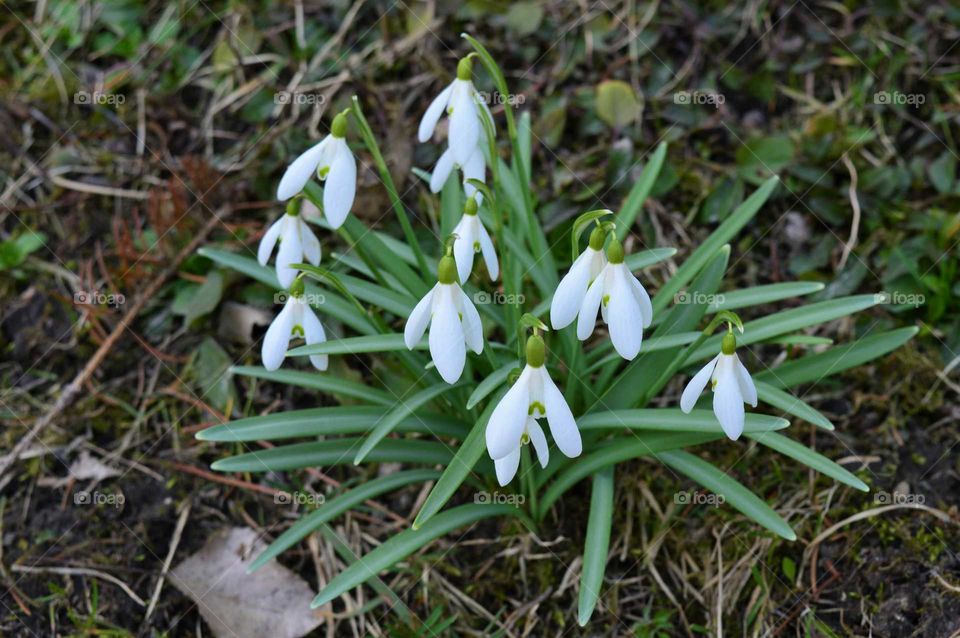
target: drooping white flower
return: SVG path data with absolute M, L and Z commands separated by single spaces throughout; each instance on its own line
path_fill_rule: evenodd
M 331 126 L 331 133 L 320 142 L 306 151 L 290 164 L 283 176 L 278 187 L 277 198 L 282 201 L 300 193 L 314 172 L 325 185 L 323 195 L 324 214 L 332 228 L 337 229 L 342 225 L 350 211 L 354 201 L 356 189 L 356 161 L 345 139 L 347 128 L 346 113 L 340 113 L 335 117 Z
M 438 283 L 421 299 L 412 312 L 405 326 L 404 339 L 406 346 L 412 350 L 420 340 L 429 325 L 429 347 L 432 359 L 442 378 L 448 383 L 453 384 L 460 378 L 465 364 L 466 347 L 478 354 L 482 353 L 483 345 L 482 326 L 478 311 L 458 284 L 456 264 L 451 256 L 445 256 L 440 261 L 438 269 Z
M 481 139 L 481 143 L 470 156 L 465 164 L 461 166 L 464 191 L 467 198 L 476 198 L 478 203 L 482 203 L 483 196 L 469 180 L 474 179 L 485 183 L 486 160 L 482 146 L 485 142 Z M 440 157 L 434 167 L 430 181 L 430 188 L 432 193 L 439 193 L 442 189 L 455 165 L 452 151 L 448 148 Z
M 431 103 L 422 117 L 418 130 L 418 139 L 422 144 L 432 137 L 437 124 L 445 111 L 449 115 L 448 146 L 450 156 L 446 161 L 442 157 L 438 165 L 445 161 L 462 167 L 466 167 L 472 155 L 477 151 L 483 129 L 480 112 L 482 108 L 489 116 L 489 110 L 484 101 L 472 83 L 472 66 L 469 56 L 460 60 L 457 69 L 457 76 Z M 446 168 L 448 176 L 451 168 Z
M 499 274 L 499 268 L 498 259 L 491 239 L 483 225 L 478 214 L 477 201 L 473 198 L 468 198 L 464 207 L 464 214 L 452 232 L 455 236 L 453 247 L 453 252 L 460 282 L 467 281 L 472 271 L 475 252 L 481 252 L 489 275 L 492 280 L 496 280 Z
M 682 394 L 680 404 L 683 412 L 688 413 L 693 409 L 708 380 L 712 382 L 713 396 L 713 410 L 725 433 L 732 440 L 737 440 L 743 431 L 745 416 L 744 402 L 756 408 L 758 398 L 754 383 L 749 373 L 740 361 L 735 351 L 736 341 L 732 332 L 728 332 L 722 342 L 721 353 L 704 366 L 688 383 Z
M 291 338 L 295 336 L 303 338 L 308 345 L 326 342 L 325 330 L 303 294 L 303 283 L 297 278 L 291 287 L 291 291 L 281 311 L 270 325 L 264 337 L 261 352 L 262 363 L 265 368 L 272 371 L 280 367 L 285 357 Z M 328 368 L 328 355 L 312 355 L 308 358 L 316 369 L 323 371 Z
M 579 340 L 586 340 L 594 331 L 598 308 L 609 329 L 610 337 L 616 351 L 624 358 L 630 360 L 634 359 L 640 351 L 644 329 L 651 325 L 653 314 L 652 303 L 645 289 L 624 263 L 624 256 L 621 244 L 615 237 L 607 251 L 607 263 L 589 287 L 579 310 L 577 333 Z
M 561 280 L 554 294 L 551 304 L 550 312 L 551 324 L 555 330 L 561 329 L 573 322 L 579 312 L 590 285 L 596 279 L 607 263 L 603 247 L 607 232 L 599 226 L 591 233 L 588 247 L 574 261 L 568 272 Z
M 271 225 L 260 241 L 257 255 L 260 265 L 266 265 L 278 241 L 280 245 L 277 253 L 276 272 L 280 285 L 285 288 L 289 287 L 298 273 L 297 269 L 291 268 L 290 264 L 303 263 L 304 258 L 313 265 L 319 265 L 321 258 L 321 248 L 319 240 L 299 214 L 297 204 L 289 205 L 285 214 Z
M 562 394 L 550 377 L 545 364 L 545 348 L 543 340 L 538 334 L 528 338 L 526 349 L 527 363 L 516 382 L 506 393 L 491 414 L 485 433 L 488 453 L 494 461 L 498 481 L 503 487 L 515 476 L 519 463 L 522 444 L 532 441 L 541 466 L 546 467 L 549 459 L 546 438 L 537 420 L 545 417 L 551 433 L 560 451 L 571 459 L 582 454 L 582 440 L 572 412 Z

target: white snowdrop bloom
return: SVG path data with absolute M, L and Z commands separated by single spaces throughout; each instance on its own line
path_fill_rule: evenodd
M 479 217 L 477 203 L 474 198 L 468 198 L 464 207 L 464 212 L 463 216 L 452 232 L 456 236 L 453 246 L 453 252 L 460 282 L 464 282 L 468 280 L 472 271 L 475 252 L 481 252 L 489 275 L 491 280 L 496 280 L 499 274 L 499 268 L 498 259 L 491 239 Z
M 298 271 L 289 265 L 303 262 L 304 258 L 313 265 L 319 265 L 321 258 L 321 248 L 319 240 L 299 214 L 297 203 L 291 203 L 282 217 L 271 225 L 260 241 L 257 254 L 258 262 L 262 265 L 266 265 L 278 241 L 280 246 L 277 252 L 276 271 L 279 282 L 282 287 L 287 288 L 293 283 Z
M 526 346 L 526 365 L 514 385 L 509 389 L 491 414 L 485 433 L 488 453 L 494 461 L 498 480 L 501 486 L 506 485 L 515 476 L 519 463 L 522 443 L 532 442 L 540 464 L 545 468 L 549 459 L 546 438 L 537 420 L 545 417 L 551 433 L 560 451 L 565 455 L 572 458 L 580 455 L 582 451 L 582 440 L 572 412 L 562 394 L 550 377 L 545 364 L 545 347 L 542 337 L 533 334 L 528 340 Z
M 585 340 L 593 333 L 598 309 L 609 329 L 610 337 L 616 351 L 624 358 L 630 360 L 634 359 L 640 351 L 644 327 L 649 327 L 652 321 L 653 313 L 651 301 L 645 289 L 624 263 L 622 244 L 614 238 L 607 252 L 607 263 L 588 289 L 579 311 L 577 333 L 579 340 Z
M 445 170 L 448 176 L 453 163 L 465 168 L 480 144 L 483 127 L 481 120 L 480 109 L 485 110 L 489 116 L 488 108 L 472 83 L 472 65 L 469 56 L 460 60 L 457 69 L 457 78 L 440 93 L 431 103 L 425 112 L 419 124 L 418 139 L 422 144 L 432 137 L 437 124 L 445 111 L 449 115 L 448 143 L 449 157 L 445 160 L 442 155 L 437 167 L 446 162 L 451 166 Z
M 313 310 L 303 296 L 303 282 L 297 278 L 290 289 L 290 293 L 281 311 L 268 328 L 262 344 L 261 355 L 263 366 L 272 371 L 280 367 L 285 357 L 291 338 L 295 336 L 303 338 L 308 345 L 326 342 L 325 330 Z M 313 355 L 308 358 L 316 369 L 323 371 L 328 368 L 328 355 Z
M 588 246 L 575 260 L 567 273 L 561 280 L 555 292 L 551 303 L 550 314 L 551 324 L 555 330 L 561 329 L 573 322 L 579 312 L 590 285 L 598 276 L 607 262 L 603 247 L 606 237 L 606 230 L 599 226 L 591 233 Z
M 680 404 L 683 412 L 688 413 L 693 409 L 708 380 L 711 381 L 713 392 L 713 410 L 725 433 L 732 440 L 737 440 L 743 431 L 745 416 L 744 402 L 756 408 L 758 397 L 753 380 L 735 352 L 736 340 L 732 332 L 727 332 L 722 341 L 721 353 L 704 366 L 688 383 L 682 394 Z
M 483 196 L 469 180 L 474 179 L 485 183 L 486 160 L 482 147 L 485 137 L 481 134 L 481 143 L 470 156 L 465 164 L 461 167 L 462 173 L 462 181 L 467 198 L 476 198 L 478 203 L 482 203 Z M 431 174 L 430 185 L 431 192 L 439 193 L 442 189 L 455 165 L 452 151 L 448 148 L 439 158 Z
M 483 345 L 482 324 L 477 310 L 458 283 L 456 266 L 453 257 L 445 256 L 440 261 L 438 269 L 438 283 L 421 299 L 412 312 L 405 326 L 404 337 L 406 346 L 412 350 L 420 340 L 429 325 L 429 348 L 432 360 L 441 376 L 447 383 L 453 384 L 459 379 L 464 368 L 467 348 L 478 354 L 482 353 Z
M 342 225 L 350 211 L 354 201 L 356 190 L 356 161 L 346 142 L 347 121 L 345 113 L 340 113 L 335 117 L 331 126 L 331 133 L 320 142 L 306 151 L 290 164 L 283 176 L 278 187 L 277 198 L 282 201 L 300 193 L 314 172 L 325 182 L 323 197 L 324 214 L 333 229 L 337 229 Z

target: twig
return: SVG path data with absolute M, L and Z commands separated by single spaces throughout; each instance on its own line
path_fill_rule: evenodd
M 142 607 L 147 605 L 126 583 L 111 575 L 100 571 L 86 568 L 64 567 L 54 567 L 14 565 L 10 569 L 15 572 L 26 573 L 50 573 L 69 576 L 89 576 L 101 579 L 109 582 L 118 586 L 135 602 Z
M 853 214 L 853 219 L 851 227 L 849 239 L 844 246 L 841 258 L 837 268 L 838 272 L 843 269 L 857 241 L 861 215 L 861 210 L 856 190 L 858 183 L 858 174 L 856 169 L 848 155 L 844 153 L 841 158 L 850 175 L 850 184 L 848 192 Z
M 70 405 L 85 383 L 90 378 L 125 331 L 134 321 L 147 302 L 153 300 L 168 278 L 175 274 L 181 262 L 194 253 L 213 229 L 228 213 L 221 209 L 214 213 L 213 217 L 203 226 L 190 243 L 179 252 L 168 266 L 143 289 L 142 293 L 125 314 L 121 320 L 83 368 L 65 388 L 49 411 L 39 418 L 31 429 L 14 447 L 11 452 L 0 460 L 0 476 L 3 476 L 26 448 L 66 407 Z
M 188 500 L 184 505 L 180 513 L 172 538 L 169 549 L 158 578 L 143 621 L 144 625 L 148 622 L 154 611 L 162 590 L 163 585 L 182 535 L 183 530 L 189 517 L 191 509 L 191 505 Z

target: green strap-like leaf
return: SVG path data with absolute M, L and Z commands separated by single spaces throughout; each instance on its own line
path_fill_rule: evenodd
M 407 347 L 404 341 L 404 335 L 400 333 L 384 334 L 347 338 L 300 346 L 288 351 L 287 356 L 302 356 L 326 354 L 335 355 L 379 352 L 408 351 Z M 428 345 L 426 339 L 417 344 L 416 349 L 427 349 Z
M 249 377 L 306 388 L 341 396 L 349 397 L 376 404 L 390 406 L 395 404 L 396 398 L 388 393 L 361 383 L 356 382 L 324 373 L 285 369 L 270 371 L 258 366 L 236 366 L 231 368 L 231 373 L 236 375 Z
M 316 608 L 334 599 L 406 558 L 430 542 L 460 527 L 464 527 L 484 518 L 503 516 L 518 516 L 522 512 L 518 508 L 505 504 L 467 504 L 441 513 L 425 523 L 418 529 L 409 529 L 398 533 L 351 565 L 331 580 L 312 602 L 311 607 Z
M 749 307 L 816 293 L 824 288 L 824 284 L 817 282 L 787 282 L 757 286 L 718 294 L 708 308 L 708 313 L 714 313 L 723 310 L 732 310 Z
M 787 413 L 791 414 L 817 426 L 830 431 L 835 430 L 834 426 L 824 415 L 801 399 L 770 384 L 760 381 L 755 381 L 758 397 L 762 401 Z
M 676 450 L 656 454 L 657 458 L 670 467 L 692 479 L 704 487 L 725 498 L 726 502 L 752 520 L 789 541 L 796 540 L 796 535 L 784 519 L 763 501 L 740 483 L 713 465 L 685 451 Z
M 481 382 L 477 386 L 471 394 L 467 401 L 466 408 L 470 410 L 506 381 L 510 372 L 518 367 L 517 362 L 512 362 L 494 371 Z
M 615 234 L 619 240 L 623 241 L 631 229 L 659 175 L 667 152 L 667 142 L 661 142 L 648 161 L 636 183 L 634 184 L 616 216 L 617 229 Z
M 594 412 L 579 418 L 577 424 L 580 430 L 603 429 L 612 429 L 651 430 L 673 432 L 698 432 L 722 435 L 723 431 L 715 415 L 712 410 L 694 410 L 687 414 L 678 409 L 660 408 L 656 409 L 634 409 Z M 789 427 L 789 420 L 762 414 L 750 413 L 745 416 L 744 432 L 769 432 Z
M 745 435 L 763 445 L 764 445 L 798 461 L 823 474 L 863 492 L 869 492 L 868 486 L 853 474 L 831 460 L 806 446 L 780 434 L 769 432 L 771 433 L 750 433 Z
M 323 524 L 352 509 L 367 500 L 392 491 L 409 484 L 433 480 L 439 476 L 439 472 L 435 470 L 418 469 L 393 473 L 363 483 L 356 488 L 348 491 L 324 503 L 317 509 L 302 517 L 282 534 L 259 555 L 247 569 L 247 573 L 251 573 L 316 530 Z
M 398 400 L 400 404 L 376 423 L 373 429 L 363 442 L 354 459 L 354 464 L 359 465 L 389 433 L 405 419 L 419 408 L 444 393 L 456 388 L 462 387 L 463 383 L 450 385 L 442 382 L 422 390 L 411 396 Z
M 614 466 L 609 466 L 594 474 L 584 550 L 578 605 L 578 621 L 581 626 L 585 626 L 593 613 L 601 590 L 607 559 L 613 513 L 614 491 Z
M 666 260 L 672 257 L 678 252 L 676 248 L 652 248 L 654 249 L 641 250 L 626 256 L 623 261 L 632 272 L 643 269 L 655 264 Z

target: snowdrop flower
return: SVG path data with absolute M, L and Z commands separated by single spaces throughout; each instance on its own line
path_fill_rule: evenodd
M 440 259 L 438 270 L 438 283 L 421 299 L 412 312 L 405 326 L 404 337 L 406 346 L 412 350 L 420 340 L 429 324 L 429 348 L 432 360 L 441 376 L 447 383 L 454 384 L 460 377 L 464 368 L 467 348 L 480 355 L 483 348 L 483 338 L 481 320 L 474 305 L 460 287 L 457 277 L 457 268 L 452 256 L 447 255 Z
M 345 140 L 347 128 L 347 115 L 344 111 L 335 117 L 331 126 L 331 133 L 320 142 L 306 151 L 290 164 L 280 182 L 277 193 L 277 198 L 282 201 L 294 196 L 301 192 L 310 177 L 315 171 L 321 181 L 325 181 L 323 196 L 324 214 L 333 229 L 337 229 L 343 224 L 353 204 L 356 190 L 356 161 Z
M 492 281 L 497 279 L 499 272 L 499 266 L 496 253 L 490 237 L 479 218 L 477 201 L 473 198 L 468 198 L 464 207 L 464 214 L 452 232 L 456 237 L 453 244 L 453 251 L 460 282 L 467 281 L 471 275 L 474 259 L 474 254 L 481 251 L 489 275 Z
M 651 301 L 643 286 L 625 265 L 622 245 L 615 237 L 607 251 L 607 263 L 588 289 L 579 311 L 577 334 L 581 341 L 587 339 L 593 332 L 599 307 L 604 322 L 608 324 L 610 336 L 615 349 L 624 359 L 633 360 L 640 351 L 643 329 L 649 327 L 652 321 L 653 311 Z
M 428 141 L 432 136 L 438 122 L 445 111 L 449 117 L 448 140 L 448 153 L 441 157 L 435 170 L 444 169 L 443 182 L 454 164 L 464 167 L 465 173 L 472 156 L 475 163 L 483 160 L 482 153 L 476 158 L 483 128 L 479 109 L 484 109 L 489 116 L 489 111 L 472 82 L 472 65 L 470 55 L 458 61 L 457 77 L 433 100 L 424 114 L 419 125 L 418 138 L 421 143 Z
M 483 144 L 485 144 L 485 135 L 481 132 L 481 142 L 462 167 L 464 192 L 467 198 L 476 198 L 478 202 L 482 202 L 483 196 L 469 180 L 474 179 L 485 182 L 486 160 L 483 151 Z M 452 150 L 448 149 L 439 158 L 431 174 L 430 185 L 431 192 L 439 194 L 455 166 Z
M 280 367 L 288 349 L 292 336 L 302 337 L 308 345 L 326 342 L 325 332 L 321 323 L 304 297 L 304 283 L 297 277 L 290 287 L 290 293 L 281 311 L 268 328 L 263 341 L 261 355 L 263 366 L 272 372 Z M 328 355 L 312 355 L 308 358 L 317 370 L 325 371 L 328 366 Z
M 573 322 L 579 312 L 590 285 L 597 277 L 607 263 L 603 248 L 607 233 L 605 229 L 598 225 L 591 233 L 588 246 L 577 258 L 559 284 L 552 299 L 550 311 L 551 324 L 555 330 L 561 329 Z
M 276 272 L 280 285 L 285 288 L 291 287 L 298 270 L 290 267 L 291 264 L 302 263 L 305 259 L 314 265 L 318 265 L 321 258 L 321 248 L 319 240 L 299 213 L 300 202 L 296 200 L 288 204 L 286 213 L 269 228 L 260 241 L 257 254 L 258 262 L 262 265 L 266 265 L 278 241 L 280 245 L 277 255 Z
M 580 455 L 582 451 L 581 437 L 572 413 L 565 399 L 550 377 L 545 364 L 545 347 L 543 339 L 537 333 L 528 339 L 526 346 L 526 365 L 517 380 L 504 396 L 491 414 L 485 433 L 488 453 L 494 461 L 498 481 L 501 486 L 508 484 L 515 475 L 519 465 L 522 444 L 532 442 L 541 466 L 546 467 L 549 459 L 546 438 L 537 420 L 545 417 L 558 448 L 565 455 L 572 458 Z
M 740 361 L 736 353 L 736 339 L 731 329 L 723 338 L 720 353 L 700 370 L 689 382 L 682 394 L 680 404 L 683 412 L 688 413 L 693 409 L 708 380 L 712 382 L 713 396 L 713 410 L 725 433 L 732 440 L 737 440 L 743 431 L 745 416 L 744 403 L 749 403 L 753 408 L 757 406 L 757 391 L 749 373 Z

